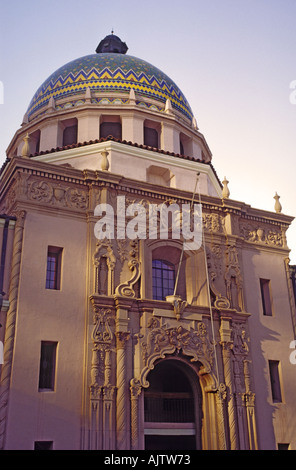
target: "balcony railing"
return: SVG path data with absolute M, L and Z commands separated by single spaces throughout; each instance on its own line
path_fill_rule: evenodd
M 146 392 L 144 402 L 145 418 L 145 422 L 189 423 L 195 421 L 194 414 L 194 400 L 190 393 L 158 393 Z

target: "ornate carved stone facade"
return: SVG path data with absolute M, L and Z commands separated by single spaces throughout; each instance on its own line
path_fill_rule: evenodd
M 140 449 L 144 447 L 143 412 L 145 390 L 149 388 L 149 374 L 159 362 L 169 358 L 186 363 L 192 368 L 202 390 L 203 427 L 198 430 L 202 448 L 217 449 L 258 449 L 255 396 L 252 377 L 253 359 L 251 354 L 252 344 L 248 325 L 250 314 L 246 309 L 242 257 L 246 246 L 285 250 L 285 232 L 288 222 L 287 216 L 277 215 L 269 222 L 265 216 L 259 221 L 245 222 L 247 206 L 232 212 L 226 201 L 211 200 L 208 196 L 202 199 L 204 231 L 207 261 L 200 272 L 202 282 L 206 282 L 205 269 L 208 273 L 210 298 L 206 302 L 196 295 L 193 303 L 177 296 L 165 303 L 143 297 L 143 283 L 147 283 L 148 261 L 144 247 L 153 252 L 150 240 L 107 239 L 97 240 L 91 235 L 89 240 L 88 290 L 89 304 L 86 315 L 87 322 L 92 329 L 86 329 L 86 366 L 84 384 L 83 426 L 82 437 L 83 447 L 88 449 Z M 17 251 L 13 255 L 13 262 L 20 266 L 15 256 L 20 256 L 23 226 L 20 222 L 25 211 L 53 213 L 57 210 L 62 211 L 63 216 L 84 218 L 92 235 L 95 222 L 93 212 L 98 201 L 107 200 L 112 203 L 116 215 L 116 194 L 126 195 L 126 204 L 139 203 L 148 211 L 151 204 L 169 201 L 186 204 L 185 192 L 169 189 L 162 197 L 151 188 L 148 197 L 146 189 L 138 185 L 136 198 L 128 197 L 131 187 L 128 180 L 119 182 L 108 173 L 72 170 L 69 176 L 64 169 L 15 158 L 11 163 L 7 173 L 7 193 L 2 202 L 2 213 L 17 215 L 15 242 Z M 2 438 L 5 433 L 7 383 L 11 362 L 9 358 L 2 372 Z M 6 332 L 13 342 L 13 334 L 9 336 L 9 327 L 14 328 L 14 288 L 12 279 L 11 306 L 7 318 Z M 168 240 L 162 249 L 169 250 L 174 240 Z M 195 283 L 194 276 L 188 274 L 187 283 Z M 7 338 L 5 343 L 7 355 L 10 343 Z M 11 270 L 18 276 L 14 264 Z
M 109 62 L 107 53 L 99 59 L 94 56 L 76 62 L 81 69 L 76 78 L 66 65 L 62 72 L 67 74 L 56 82 L 49 80 L 43 98 L 36 101 L 8 148 L 8 157 L 0 174 L 0 232 L 3 236 L 1 262 L 6 257 L 8 269 L 3 282 L 0 340 L 4 342 L 4 364 L 0 366 L 0 449 L 33 449 L 35 444 L 51 443 L 53 448 L 103 450 L 176 449 L 189 449 L 274 449 L 278 443 L 290 443 L 291 448 L 296 448 L 295 432 L 292 425 L 283 426 L 287 415 L 296 417 L 294 394 L 295 370 L 288 360 L 286 341 L 295 339 L 295 302 L 289 265 L 286 232 L 293 219 L 282 213 L 278 203 L 275 213 L 255 209 L 242 202 L 231 200 L 226 178 L 222 185 L 211 163 L 212 154 L 187 104 L 175 100 L 179 90 L 157 81 L 160 71 L 146 64 L 152 74 L 151 83 L 141 60 L 126 58 L 127 70 L 115 69 L 113 76 L 106 67 L 116 66 L 121 57 L 115 53 Z M 186 236 L 174 229 L 186 219 L 186 214 L 177 210 L 185 205 L 191 209 L 196 202 L 202 209 L 199 219 L 187 215 L 188 229 L 198 224 L 201 243 L 196 248 L 185 249 Z M 279 363 L 287 391 L 284 402 L 274 403 L 269 378 L 269 361 Z M 95 209 L 101 204 L 112 208 L 114 236 L 96 237 L 96 226 L 99 217 Z M 43 371 L 42 348 L 54 345 L 49 388 L 39 387 Z M 270 284 L 271 315 L 263 314 L 261 280 Z M 134 208 L 145 217 L 134 238 L 120 232 L 132 223 L 136 227 Z M 98 66 L 98 83 L 86 87 L 90 63 Z M 6 239 L 8 218 L 14 221 L 14 238 Z M 105 126 L 119 132 L 121 138 L 103 134 Z M 67 129 L 77 140 L 69 145 L 63 138 Z M 51 94 L 62 82 L 65 87 L 61 97 Z M 118 87 L 123 73 L 127 74 L 121 91 Z M 48 277 L 56 281 L 50 289 L 46 282 Z M 110 82 L 107 91 L 103 81 L 108 78 Z M 150 83 L 148 90 L 139 77 Z M 67 87 L 70 78 L 78 83 Z

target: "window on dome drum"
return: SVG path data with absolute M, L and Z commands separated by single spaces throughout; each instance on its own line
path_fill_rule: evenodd
M 161 127 L 160 123 L 148 120 L 145 120 L 144 125 L 144 145 L 151 146 L 149 147 L 159 148 L 160 146 L 160 141 Z
M 40 367 L 39 372 L 39 391 L 54 391 L 55 385 L 56 360 L 57 342 L 47 341 L 41 341 Z
M 78 128 L 76 123 L 75 125 L 70 126 L 65 128 L 63 132 L 63 146 L 67 146 L 69 145 L 76 144 L 77 142 L 77 132 Z
M 165 300 L 167 296 L 174 294 L 175 278 L 175 266 L 171 263 L 164 260 L 154 259 L 152 262 L 152 276 L 153 298 L 155 300 Z
M 180 133 L 180 154 L 184 155 L 188 155 L 192 156 L 193 154 L 193 143 L 192 138 L 191 138 L 186 135 L 182 133 Z
M 113 138 L 121 140 L 122 138 L 122 126 L 120 116 L 103 116 L 101 117 L 100 130 L 100 138 L 107 138 L 108 136 L 112 136 Z
M 280 362 L 276 360 L 269 360 L 269 365 L 270 381 L 271 385 L 272 397 L 274 403 L 278 403 L 282 402 L 282 389 L 281 385 L 280 368 Z
M 159 138 L 157 130 L 147 127 L 145 127 L 144 130 L 144 145 L 150 146 L 156 148 L 160 147 L 159 146 L 159 142 L 158 144 Z
M 29 144 L 30 142 L 30 154 L 31 152 L 34 156 L 35 153 L 39 153 L 40 147 L 40 134 L 41 136 L 40 130 L 38 130 L 28 136 L 30 137 Z
M 264 279 L 260 279 L 260 283 L 261 297 L 262 301 L 263 315 L 268 316 L 272 316 L 273 313 L 272 308 L 272 301 L 270 284 L 270 280 Z
M 47 260 L 46 281 L 46 289 L 60 290 L 61 280 L 61 269 L 62 253 L 63 249 L 58 247 L 48 246 Z

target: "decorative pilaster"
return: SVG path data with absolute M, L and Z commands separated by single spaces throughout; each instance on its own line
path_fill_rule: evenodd
M 251 390 L 251 382 L 249 366 L 250 362 L 249 360 L 244 360 L 244 369 L 245 385 L 246 389 L 245 398 L 246 409 L 248 430 L 249 446 L 249 450 L 258 450 L 257 431 L 256 427 L 255 408 L 255 394 Z
M 116 413 L 117 435 L 117 450 L 129 450 L 128 429 L 127 404 L 129 400 L 127 383 L 126 372 L 127 367 L 126 362 L 126 344 L 130 337 L 129 332 L 122 332 L 120 331 L 116 333 L 117 361 L 117 406 Z
M 103 442 L 103 446 L 104 450 L 113 450 L 115 444 L 113 424 L 114 402 L 114 395 L 115 387 L 111 385 L 112 371 L 112 366 L 111 351 L 108 347 L 105 351 L 105 379 L 103 391 L 103 419 L 104 427 Z
M 130 383 L 131 401 L 131 450 L 138 450 L 139 423 L 139 397 L 141 393 L 142 389 L 141 382 L 137 379 L 132 379 Z
M 26 215 L 26 211 L 20 211 L 16 213 L 17 220 L 16 220 L 11 269 L 9 295 L 9 309 L 7 313 L 4 346 L 4 362 L 2 369 L 0 387 L 0 449 L 4 449 L 7 419 L 7 415 L 9 396 L 12 366 L 14 346 L 16 321 L 18 301 L 19 282 L 21 261 L 24 225 Z
M 228 411 L 229 423 L 230 445 L 230 450 L 239 450 L 238 439 L 238 434 L 236 414 L 236 406 L 235 397 L 234 386 L 232 378 L 231 349 L 231 344 L 223 342 L 222 345 L 222 354 L 224 369 L 225 381 L 228 391 Z
M 230 447 L 231 450 L 239 450 L 238 431 L 236 413 L 236 408 L 235 393 L 232 370 L 232 362 L 231 351 L 233 344 L 231 336 L 231 332 L 230 323 L 228 319 L 221 319 L 220 335 L 222 348 L 222 355 L 224 370 L 225 384 L 227 388 L 228 394 L 228 417 L 229 425 Z
M 219 450 L 227 450 L 226 433 L 225 410 L 225 403 L 227 396 L 227 390 L 225 384 L 221 383 L 217 392 L 216 396 L 217 410 L 218 434 L 218 438 Z
M 112 361 L 111 354 L 114 336 L 113 332 L 114 320 L 110 309 L 99 308 L 94 304 L 95 314 L 93 318 L 94 326 L 92 333 L 92 338 L 94 345 L 92 352 L 91 370 L 90 373 L 91 377 L 90 396 L 90 450 L 110 449 L 114 448 L 114 432 L 113 428 L 114 404 L 114 392 L 115 388 L 112 384 Z

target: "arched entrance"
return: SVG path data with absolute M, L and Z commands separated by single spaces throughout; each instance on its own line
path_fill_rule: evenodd
M 154 369 L 149 372 L 147 379 L 150 385 L 144 392 L 144 417 L 145 439 L 145 449 L 150 450 L 192 450 L 201 449 L 201 413 L 202 396 L 197 371 L 187 364 L 186 361 L 174 358 L 167 358 L 156 363 Z

